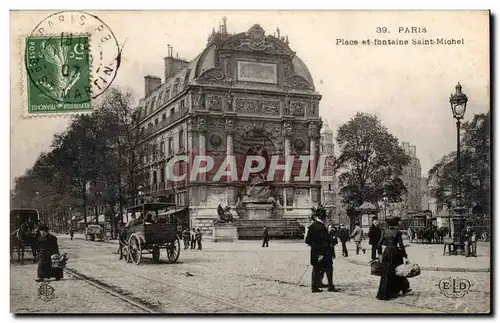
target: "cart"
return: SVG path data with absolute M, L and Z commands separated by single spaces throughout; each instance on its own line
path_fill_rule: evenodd
M 127 212 L 131 212 L 134 215 L 132 220 L 128 222 L 120 235 L 120 243 L 124 257 L 127 262 L 132 262 L 137 265 L 141 263 L 144 254 L 151 254 L 153 261 L 158 262 L 160 259 L 160 249 L 165 248 L 168 263 L 176 263 L 180 255 L 180 240 L 178 235 L 177 222 L 175 215 L 176 205 L 171 203 L 145 203 L 143 204 L 134 206 L 127 209 Z M 165 212 L 171 208 L 175 212 Z M 139 216 L 134 216 L 139 213 Z

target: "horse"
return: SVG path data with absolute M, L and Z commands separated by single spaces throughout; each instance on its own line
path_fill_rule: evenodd
M 28 244 L 31 248 L 31 250 L 33 257 L 33 262 L 36 262 L 37 251 L 36 250 L 36 232 L 31 231 L 27 224 L 23 224 L 20 228 L 13 231 L 10 235 L 10 255 L 13 260 L 13 255 L 14 249 L 17 249 L 18 258 L 18 262 L 24 263 L 24 256 L 25 248 Z

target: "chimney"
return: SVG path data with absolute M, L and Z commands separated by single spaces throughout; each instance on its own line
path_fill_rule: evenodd
M 188 64 L 188 62 L 180 58 L 177 52 L 176 57 L 173 57 L 173 47 L 169 45 L 168 46 L 168 56 L 164 58 L 165 70 L 165 82 L 169 80 L 171 78 L 179 71 Z
M 145 75 L 147 76 L 144 76 L 145 88 L 145 96 L 147 96 L 151 93 L 157 88 L 161 85 L 161 78 L 156 76 L 149 75 Z

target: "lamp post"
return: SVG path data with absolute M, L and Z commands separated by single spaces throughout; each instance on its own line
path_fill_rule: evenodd
M 384 222 L 387 216 L 387 202 L 388 200 L 387 196 L 383 196 L 384 208 Z
M 449 100 L 453 116 L 456 121 L 457 135 L 457 163 L 456 167 L 457 177 L 456 188 L 457 204 L 455 210 L 456 213 L 461 214 L 463 211 L 463 204 L 461 188 L 461 181 L 460 158 L 460 131 L 461 121 L 463 118 L 465 113 L 468 100 L 467 96 L 462 92 L 462 87 L 459 82 L 455 88 L 455 93 L 451 95 Z

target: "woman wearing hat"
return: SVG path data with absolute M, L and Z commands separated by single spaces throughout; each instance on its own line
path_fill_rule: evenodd
M 58 269 L 54 270 L 52 266 L 51 256 L 55 254 L 59 254 L 59 250 L 56 236 L 50 234 L 47 226 L 43 224 L 38 226 L 38 231 L 40 232 L 40 236 L 38 240 L 37 245 L 39 251 L 38 258 L 38 268 L 37 273 L 38 277 L 37 282 L 42 282 L 51 277 L 55 277 L 58 281 L 62 276 L 62 270 Z
M 403 258 L 408 258 L 402 239 L 402 234 L 399 229 L 400 218 L 393 218 L 391 219 L 387 219 L 387 228 L 382 235 L 378 243 L 380 249 L 384 244 L 386 247 L 381 256 L 381 261 L 384 269 L 381 277 L 378 292 L 376 297 L 381 300 L 387 300 L 398 297 L 399 293 L 403 291 L 403 295 L 411 291 L 407 278 L 403 277 L 397 276 L 395 272 L 396 267 L 404 263 Z

